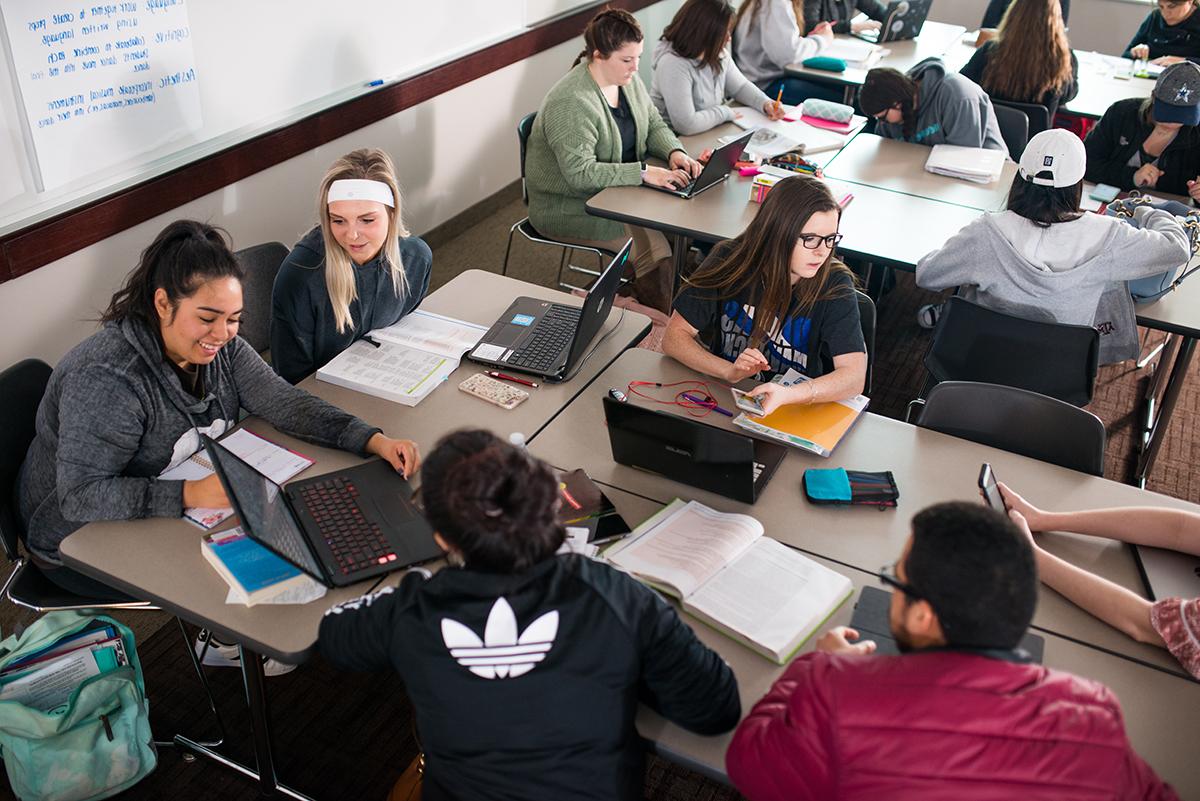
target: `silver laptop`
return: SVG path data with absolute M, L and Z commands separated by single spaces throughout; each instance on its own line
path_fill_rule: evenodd
M 1170 550 L 1134 544 L 1133 549 L 1139 569 L 1151 599 L 1156 601 L 1174 597 L 1187 599 L 1200 597 L 1200 556 Z
M 646 184 L 651 188 L 687 199 L 693 197 L 725 180 L 741 157 L 755 132 L 751 129 L 714 151 L 698 176 L 691 183 L 679 188 L 669 188 Z
M 893 0 L 888 6 L 879 32 L 864 32 L 854 35 L 866 41 L 880 44 L 895 41 L 915 39 L 920 33 L 929 13 L 933 0 Z

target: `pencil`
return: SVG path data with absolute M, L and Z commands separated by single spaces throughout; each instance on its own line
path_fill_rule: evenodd
M 775 108 L 778 113 L 781 109 L 781 102 L 783 87 L 781 86 L 778 92 L 777 97 L 775 101 Z

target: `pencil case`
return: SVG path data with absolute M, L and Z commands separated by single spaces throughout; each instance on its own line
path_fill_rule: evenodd
M 864 471 L 849 471 L 842 468 L 822 469 L 806 469 L 802 479 L 805 494 L 809 501 L 815 504 L 838 505 L 859 505 L 874 506 L 880 509 L 897 507 L 899 494 L 891 471 L 874 472 Z
M 803 103 L 803 115 L 839 123 L 849 123 L 853 117 L 854 111 L 852 106 L 815 98 L 808 98 Z
M 803 67 L 819 70 L 833 72 L 844 72 L 847 66 L 845 61 L 842 59 L 823 56 L 817 56 L 805 60 L 801 62 Z

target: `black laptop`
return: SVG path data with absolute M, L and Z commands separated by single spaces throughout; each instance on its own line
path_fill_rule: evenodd
M 590 343 L 606 321 L 619 285 L 622 272 L 632 246 L 630 238 L 595 281 L 580 308 L 525 296 L 515 300 L 467 355 L 471 360 L 488 365 L 525 372 L 554 381 L 561 381 L 569 377 Z
M 603 402 L 613 459 L 618 463 L 649 471 L 683 483 L 749 504 L 756 501 L 786 455 L 787 447 L 705 424 L 697 420 L 642 407 L 605 396 Z
M 203 436 L 205 448 L 247 535 L 326 586 L 345 586 L 437 557 L 442 553 L 433 538 L 432 528 L 413 504 L 411 485 L 386 462 L 377 458 L 356 466 L 279 486 L 211 438 Z
M 866 41 L 881 44 L 889 42 L 914 39 L 919 35 L 928 16 L 933 0 L 892 0 L 887 7 L 880 29 L 876 32 L 864 32 L 853 35 Z
M 750 130 L 714 151 L 700 173 L 691 183 L 679 188 L 671 188 L 645 184 L 651 188 L 688 199 L 725 180 L 741 157 L 755 132 Z

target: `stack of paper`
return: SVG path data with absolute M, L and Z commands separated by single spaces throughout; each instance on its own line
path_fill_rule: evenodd
M 419 310 L 406 316 L 393 326 L 373 331 L 317 371 L 316 379 L 413 407 L 434 390 L 456 369 L 463 354 L 472 348 L 486 332 L 486 327 Z
M 983 184 L 990 183 L 999 179 L 1007 156 L 1004 151 L 943 144 L 932 146 L 930 155 L 925 166 L 926 171 L 933 173 Z
M 878 45 L 863 41 L 844 37 L 838 37 L 819 55 L 823 57 L 841 59 L 851 66 L 859 68 L 869 68 L 879 61 L 882 56 L 884 48 Z
M 54 712 L 66 706 L 73 691 L 86 679 L 129 664 L 124 642 L 119 632 L 112 626 L 101 621 L 94 621 L 78 632 L 63 638 L 42 650 L 28 655 L 7 665 L 0 675 L 0 701 L 13 701 L 44 712 Z

